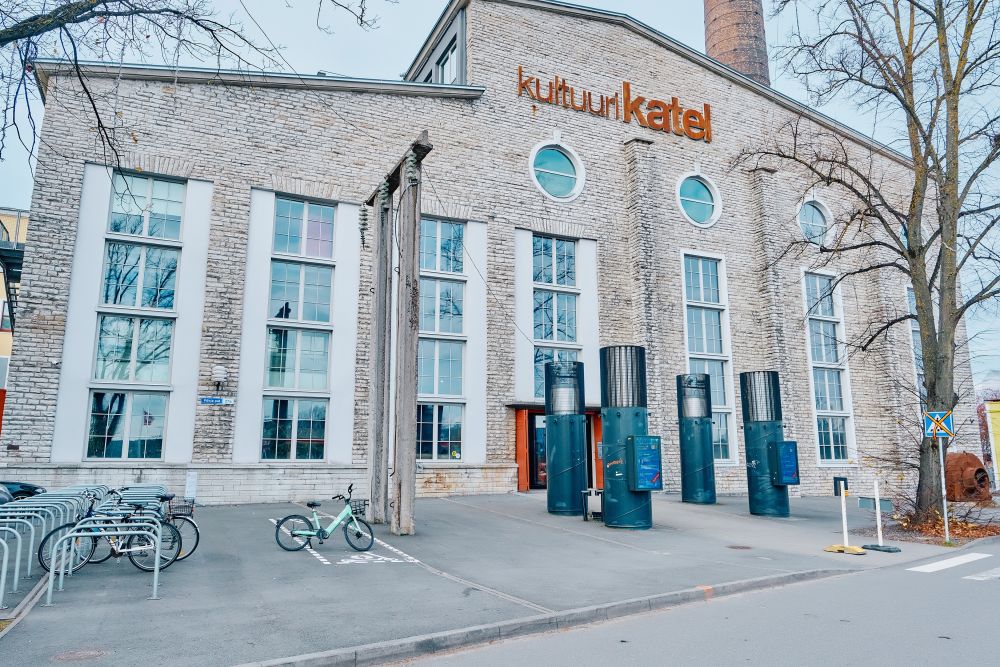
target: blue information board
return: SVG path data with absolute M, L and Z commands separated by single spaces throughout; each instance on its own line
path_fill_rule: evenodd
M 629 489 L 635 491 L 642 491 L 659 490 L 663 489 L 661 449 L 661 438 L 657 436 L 630 436 L 627 450 L 627 456 L 629 464 Z
M 769 442 L 769 452 L 771 480 L 772 484 L 777 486 L 796 485 L 800 484 L 797 450 L 797 443 L 792 441 Z

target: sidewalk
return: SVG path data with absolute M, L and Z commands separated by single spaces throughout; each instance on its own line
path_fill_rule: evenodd
M 812 571 L 869 568 L 943 553 L 937 546 L 902 544 L 903 554 L 872 554 L 856 557 L 825 553 L 823 547 L 840 541 L 839 500 L 832 498 L 792 499 L 792 519 L 750 518 L 744 497 L 721 498 L 719 506 L 687 506 L 673 496 L 655 495 L 652 531 L 621 531 L 576 518 L 551 516 L 545 510 L 545 493 L 418 500 L 416 536 L 390 537 L 383 526 L 376 527 L 378 544 L 366 555 L 350 551 L 339 533 L 313 551 L 284 552 L 273 542 L 274 519 L 306 509 L 295 504 L 199 508 L 202 542 L 197 554 L 162 573 L 160 601 L 146 601 L 152 579 L 125 562 L 88 566 L 67 581 L 66 590 L 55 594 L 53 607 L 37 606 L 0 641 L 0 652 L 22 664 L 43 664 L 85 651 L 91 658 L 79 664 L 230 665 L 401 639 L 523 619 L 537 619 L 586 608 L 701 587 L 705 598 L 731 590 L 721 584 L 772 577 L 753 587 L 810 575 Z M 856 510 L 851 512 L 851 527 L 869 526 L 872 517 Z M 341 504 L 327 500 L 322 510 L 338 512 Z

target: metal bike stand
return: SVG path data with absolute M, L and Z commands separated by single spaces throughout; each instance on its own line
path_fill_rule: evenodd
M 59 539 L 52 549 L 52 566 L 49 573 L 49 579 L 45 607 L 52 606 L 52 598 L 54 587 L 56 569 L 60 572 L 60 585 L 59 590 L 63 590 L 65 570 L 72 570 L 72 559 L 64 559 L 65 549 L 59 550 L 65 541 L 77 537 L 95 537 L 94 531 L 80 532 L 75 529 Z M 154 539 L 155 543 L 152 596 L 146 599 L 158 600 L 158 585 L 160 568 L 161 546 L 161 532 L 158 524 L 153 531 L 148 527 L 138 527 L 124 528 L 130 524 L 118 524 L 107 526 L 116 530 L 101 530 L 101 536 L 124 535 L 148 535 Z
M 27 557 L 27 572 L 25 578 L 30 578 L 31 574 L 31 568 L 32 556 L 34 552 L 34 544 L 35 532 L 33 523 L 27 519 L 13 518 L 6 518 L 0 517 L 0 524 L 10 523 L 23 524 L 27 526 L 29 531 L 28 549 L 26 553 Z
M 0 526 L 0 533 L 5 532 L 9 532 L 13 534 L 17 540 L 16 544 L 15 553 L 14 583 L 11 592 L 16 593 L 18 592 L 18 584 L 20 577 L 20 570 L 21 550 L 22 542 L 20 533 L 15 529 L 3 526 Z

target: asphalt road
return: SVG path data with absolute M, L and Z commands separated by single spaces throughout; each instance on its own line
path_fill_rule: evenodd
M 409 662 L 415 665 L 432 664 L 444 667 L 537 664 L 546 666 L 689 664 L 726 665 L 858 665 L 999 664 L 996 609 L 1000 596 L 1000 542 L 911 563 L 718 599 L 570 630 L 505 641 L 476 649 Z

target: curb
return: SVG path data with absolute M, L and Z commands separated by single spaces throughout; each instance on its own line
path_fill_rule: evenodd
M 719 597 L 856 572 L 848 569 L 816 569 L 734 581 L 711 586 L 699 586 L 669 593 L 654 595 L 483 625 L 327 651 L 243 664 L 237 667 L 315 667 L 375 665 L 428 655 L 448 650 L 593 623 Z

